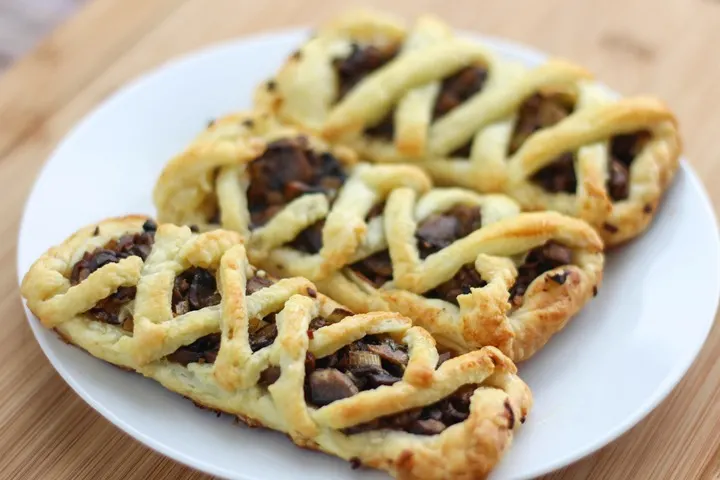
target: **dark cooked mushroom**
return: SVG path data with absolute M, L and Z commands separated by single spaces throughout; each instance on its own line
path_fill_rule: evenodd
M 432 435 L 439 434 L 447 428 L 445 424 L 438 420 L 434 419 L 422 419 L 416 421 L 409 425 L 408 431 L 415 434 L 422 435 Z
M 399 348 L 393 348 L 396 344 L 384 343 L 378 345 L 368 344 L 368 350 L 380 358 L 396 365 L 407 365 L 409 358 L 406 352 Z
M 257 351 L 270 345 L 274 342 L 278 332 L 276 323 L 270 323 L 265 325 L 250 335 L 250 345 L 253 352 Z
M 260 290 L 267 287 L 273 285 L 273 281 L 265 276 L 261 277 L 256 275 L 248 279 L 246 285 L 246 295 L 251 295 Z
M 309 385 L 311 402 L 317 406 L 324 406 L 341 399 L 350 397 L 360 392 L 358 388 L 349 377 L 339 370 L 332 368 L 314 370 L 309 376 Z
M 369 256 L 351 265 L 350 268 L 368 282 L 377 288 L 383 285 L 393 277 L 393 269 L 388 249 Z
M 627 199 L 629 195 L 629 175 L 628 168 L 621 162 L 615 158 L 611 158 L 608 164 L 608 175 L 607 188 L 611 198 L 616 201 Z
M 217 284 L 214 275 L 207 270 L 199 267 L 191 267 L 183 272 L 175 278 L 172 296 L 172 307 L 175 315 L 180 315 L 207 307 L 219 304 L 221 300 L 221 296 L 217 290 Z
M 281 371 L 280 367 L 276 366 L 269 366 L 260 373 L 259 385 L 268 387 L 267 386 L 271 385 L 277 381 L 281 375 Z
M 528 253 L 524 262 L 518 269 L 518 275 L 513 286 L 510 288 L 510 301 L 516 306 L 522 305 L 523 296 L 531 283 L 539 276 L 543 273 L 563 265 L 567 265 L 572 263 L 572 251 L 569 247 L 554 241 L 548 241 L 548 242 L 532 250 Z
M 180 364 L 186 366 L 190 363 L 214 363 L 216 359 L 220 346 L 221 340 L 221 335 L 217 333 L 207 335 L 200 338 L 188 345 L 181 347 L 171 354 L 166 357 L 168 361 Z
M 558 266 L 572 263 L 572 250 L 568 247 L 554 241 L 548 241 L 542 249 L 542 255 L 548 260 L 557 264 Z
M 459 204 L 444 212 L 432 214 L 419 225 L 416 233 L 421 259 L 446 247 L 455 241 L 468 235 L 481 227 L 482 219 L 480 207 Z

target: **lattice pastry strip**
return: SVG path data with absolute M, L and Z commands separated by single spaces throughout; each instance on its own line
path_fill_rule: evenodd
M 498 350 L 490 347 L 455 357 L 439 355 L 432 337 L 400 314 L 379 312 L 356 315 L 318 292 L 306 278 L 292 278 L 275 281 L 251 266 L 236 233 L 223 230 L 198 235 L 188 228 L 165 224 L 157 227 L 145 218 L 133 216 L 107 220 L 83 229 L 42 256 L 24 277 L 22 292 L 29 306 L 45 326 L 55 329 L 68 341 L 102 359 L 137 371 L 203 406 L 232 414 L 253 426 L 266 426 L 285 433 L 300 446 L 322 450 L 353 462 L 386 470 L 401 479 L 483 478 L 503 456 L 520 424 L 524 422 L 533 401 L 529 389 L 517 376 L 514 364 Z M 172 328 L 167 333 L 179 348 L 160 357 L 151 342 L 148 362 L 137 362 L 130 349 L 119 355 L 118 338 L 134 338 L 142 327 L 141 317 L 151 323 L 167 314 L 167 302 L 175 314 L 187 301 L 192 309 L 218 312 L 204 337 L 196 338 Z M 58 314 L 58 299 L 86 284 L 86 295 L 97 297 L 99 278 L 113 276 L 121 264 L 135 266 L 140 263 L 140 277 L 111 287 L 116 295 L 126 284 L 138 284 L 135 303 L 122 305 L 136 319 L 130 330 L 117 325 L 115 305 L 103 300 L 88 311 Z M 176 276 L 171 296 L 161 295 L 159 286 L 168 271 L 177 272 L 192 261 L 193 266 Z
M 249 235 L 249 254 L 256 263 L 273 262 L 282 266 L 292 264 L 292 274 L 315 279 L 323 278 L 344 265 L 359 251 L 383 235 L 381 218 L 367 223 L 366 218 L 372 209 L 381 204 L 393 188 L 406 186 L 422 192 L 430 188 L 430 179 L 417 167 L 406 165 L 372 165 L 355 162 L 355 158 L 345 150 L 333 151 L 317 140 L 272 123 L 271 119 L 257 113 L 230 115 L 218 120 L 191 146 L 167 165 L 156 184 L 154 197 L 161 221 L 184 223 L 199 222 L 201 230 L 220 226 Z M 219 153 L 228 149 L 227 143 L 244 154 L 233 157 Z M 218 138 L 214 130 L 223 131 L 222 140 L 206 142 L 206 138 Z
M 394 190 L 385 206 L 385 225 L 389 250 L 375 252 L 328 279 L 317 283 L 321 290 L 357 311 L 378 310 L 397 311 L 408 316 L 432 334 L 443 347 L 457 351 L 470 351 L 484 345 L 496 346 L 517 362 L 527 359 L 543 346 L 597 291 L 601 283 L 604 260 L 601 239 L 586 222 L 553 212 L 519 213 L 518 206 L 502 196 L 477 194 L 463 189 L 435 189 L 418 199 L 414 192 L 403 188 Z
M 614 245 L 640 234 L 649 224 L 664 192 L 677 169 L 681 144 L 674 115 L 655 98 L 640 97 L 617 100 L 584 69 L 564 60 L 553 58 L 531 69 L 499 57 L 479 44 L 457 38 L 446 24 L 430 16 L 419 17 L 410 28 L 396 18 L 379 13 L 350 13 L 325 25 L 287 61 L 273 79 L 256 90 L 256 104 L 271 111 L 285 121 L 356 149 L 363 157 L 378 162 L 412 162 L 426 170 L 439 185 L 460 186 L 483 192 L 504 192 L 516 198 L 526 210 L 554 210 L 586 220 L 598 230 L 607 245 Z

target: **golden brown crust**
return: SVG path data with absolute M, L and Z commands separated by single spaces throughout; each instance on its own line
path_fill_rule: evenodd
M 418 201 L 414 192 L 405 189 L 396 189 L 388 200 L 385 212 L 385 224 L 394 279 L 377 290 L 348 268 L 326 280 L 317 283 L 320 289 L 339 301 L 350 304 L 357 311 L 381 309 L 400 312 L 430 332 L 442 347 L 464 352 L 486 345 L 494 345 L 517 362 L 529 358 L 569 321 L 596 293 L 601 284 L 604 261 L 602 241 L 594 230 L 583 221 L 552 212 L 519 213 L 508 206 L 495 207 L 496 213 L 478 230 L 420 261 L 415 236 L 417 225 L 433 211 L 428 205 L 450 205 L 454 199 L 469 202 L 474 193 L 458 189 L 435 189 Z M 571 249 L 573 257 L 571 265 L 560 265 L 541 274 L 530 283 L 519 306 L 510 304 L 510 291 L 518 276 L 519 257 L 549 241 L 555 241 Z M 457 296 L 457 306 L 439 299 L 427 298 L 421 295 L 453 277 L 463 265 L 472 264 L 487 285 L 470 289 L 469 293 Z M 485 199 L 486 208 L 498 202 L 499 198 Z M 484 196 L 476 195 L 478 204 Z
M 252 426 L 265 426 L 285 433 L 300 447 L 318 449 L 372 467 L 383 469 L 402 479 L 482 478 L 498 463 L 532 404 L 529 388 L 517 377 L 515 364 L 501 352 L 490 347 L 447 360 L 436 369 L 439 357 L 431 335 L 396 313 L 379 312 L 350 316 L 315 330 L 311 337 L 307 332 L 311 318 L 327 316 L 343 307 L 315 291 L 311 283 L 303 278 L 285 279 L 246 296 L 245 287 L 248 275 L 253 272 L 237 233 L 222 230 L 196 235 L 186 227 L 163 224 L 158 227 L 152 250 L 144 263 L 140 260 L 136 300 L 133 306 L 134 330 L 128 333 L 120 327 L 91 320 L 77 308 L 87 308 L 73 291 L 85 284 L 84 295 L 93 296 L 103 278 L 112 276 L 120 262 L 103 266 L 73 287 L 66 278 L 73 262 L 114 236 L 138 232 L 145 218 L 127 217 L 99 222 L 100 238 L 94 237 L 95 225 L 83 229 L 58 246 L 51 249 L 34 264 L 23 280 L 22 293 L 31 309 L 45 326 L 57 329 L 64 338 L 101 359 L 140 372 L 203 407 L 235 415 Z M 317 409 L 306 404 L 303 387 L 306 353 L 321 358 L 368 334 L 387 334 L 409 347 L 409 361 L 402 380 L 390 386 L 367 390 Z M 342 429 L 411 408 L 433 404 L 467 384 L 478 385 L 471 399 L 469 418 L 435 435 L 425 436 L 390 430 L 345 434 Z M 191 257 L 201 266 L 218 270 L 221 304 L 172 318 L 167 312 L 168 295 L 157 286 L 158 279 L 165 277 L 168 268 L 176 273 L 188 265 Z M 186 366 L 167 360 L 167 345 L 185 346 L 205 334 L 221 332 L 220 349 L 215 363 L 190 363 Z M 254 352 L 250 351 L 247 328 L 272 311 L 277 313 L 278 336 L 273 344 Z M 258 383 L 260 373 L 269 366 L 281 367 L 280 378 L 267 388 Z M 184 326 L 188 316 L 202 312 L 209 328 L 189 332 Z M 162 346 L 142 340 L 142 329 L 150 325 L 165 334 Z M 66 308 L 68 295 L 83 307 Z
M 371 165 L 357 162 L 354 154 L 344 147 L 332 149 L 314 137 L 305 135 L 312 149 L 319 153 L 330 151 L 341 161 L 349 175 L 332 205 L 322 193 L 310 193 L 297 197 L 282 208 L 264 225 L 251 231 L 246 190 L 250 182 L 246 165 L 264 153 L 272 140 L 293 139 L 302 134 L 292 128 L 281 126 L 262 113 L 252 112 L 229 115 L 217 120 L 182 153 L 168 163 L 155 185 L 154 199 L 160 221 L 198 225 L 201 231 L 219 227 L 239 232 L 248 238 L 248 253 L 255 263 L 273 263 L 281 268 L 292 265 L 292 273 L 314 280 L 325 277 L 345 265 L 367 241 L 381 237 L 381 218 L 368 225 L 365 218 L 372 208 L 383 201 L 393 188 L 404 186 L 423 192 L 430 188 L 430 179 L 419 168 L 409 165 Z M 317 254 L 307 254 L 288 244 L 302 232 L 320 220 L 325 222 L 322 230 L 323 246 Z M 219 215 L 220 225 L 208 223 L 216 208 Z
M 427 171 L 438 185 L 466 187 L 481 192 L 504 192 L 513 197 L 527 210 L 553 210 L 587 220 L 598 231 L 608 246 L 618 245 L 642 233 L 650 223 L 666 188 L 678 169 L 681 142 L 674 115 L 658 100 L 644 96 L 617 100 L 582 67 L 555 57 L 532 69 L 498 57 L 482 45 L 458 39 L 447 25 L 435 17 L 423 15 L 410 25 L 385 14 L 365 11 L 360 14 L 349 13 L 340 20 L 326 23 L 298 50 L 301 54 L 290 57 L 274 77 L 272 90 L 259 86 L 254 97 L 256 105 L 273 112 L 278 118 L 339 144 L 346 144 L 374 162 L 412 162 Z M 564 122 L 529 134 L 525 147 L 511 155 L 510 143 L 523 103 L 537 93 L 559 93 L 571 99 L 575 109 Z M 629 166 L 630 196 L 614 202 L 608 192 L 609 160 L 608 142 L 614 135 L 631 133 L 640 130 L 651 131 L 652 140 Z M 338 102 L 338 79 L 332 62 L 348 56 L 354 45 L 393 45 L 400 53 L 359 81 Z M 480 91 L 436 119 L 431 118 L 433 106 L 441 90 L 441 81 L 460 69 L 476 65 L 486 68 L 487 77 Z M 577 188 L 571 193 L 549 193 L 531 181 L 532 174 L 568 150 L 576 153 Z M 390 140 L 365 134 L 365 130 L 390 114 L 393 127 Z M 470 147 L 463 153 L 457 153 L 462 146 Z

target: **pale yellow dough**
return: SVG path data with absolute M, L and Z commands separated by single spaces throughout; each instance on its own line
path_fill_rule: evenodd
M 252 426 L 265 426 L 285 433 L 297 444 L 387 471 L 400 479 L 483 479 L 501 458 L 532 405 L 532 397 L 527 385 L 517 377 L 515 364 L 498 350 L 490 347 L 447 360 L 439 368 L 435 342 L 427 332 L 398 314 L 379 312 L 355 315 L 314 290 L 314 284 L 303 278 L 287 278 L 247 296 L 244 290 L 250 275 L 264 275 L 249 264 L 239 234 L 222 229 L 196 235 L 188 228 L 163 223 L 157 230 L 152 250 L 145 262 L 135 256 L 102 267 L 73 287 L 68 278 L 74 264 L 85 254 L 121 235 L 141 232 L 145 217 L 131 216 L 103 221 L 82 229 L 40 257 L 25 275 L 21 290 L 28 306 L 45 327 L 55 329 L 63 338 L 99 358 L 154 379 L 200 405 L 233 414 Z M 307 406 L 303 389 L 306 353 L 321 358 L 368 334 L 386 333 L 408 346 L 410 359 L 401 382 L 367 391 L 320 408 Z M 472 397 L 469 418 L 434 436 L 420 436 L 391 429 L 348 435 L 341 430 L 383 416 L 434 403 L 467 384 L 478 384 Z M 222 303 L 172 318 L 170 299 L 174 276 L 193 265 L 217 271 Z M 82 313 L 122 286 L 137 286 L 137 296 L 131 307 L 135 323 L 132 331 L 94 320 Z M 189 363 L 187 367 L 168 361 L 165 356 L 205 335 L 221 332 L 220 349 L 215 364 Z M 252 353 L 248 333 L 264 316 L 277 311 L 278 338 L 272 345 Z M 260 373 L 269 366 L 281 367 L 280 379 L 267 388 L 258 385 Z M 318 316 L 335 320 L 308 336 L 309 321 Z
M 350 268 L 346 268 L 329 278 L 317 283 L 321 290 L 356 311 L 385 310 L 400 312 L 430 332 L 442 347 L 461 352 L 471 351 L 486 345 L 497 347 L 516 362 L 528 359 L 548 342 L 597 292 L 601 285 L 604 261 L 602 241 L 596 232 L 584 221 L 553 212 L 519 213 L 518 205 L 501 195 L 482 195 L 463 189 L 434 189 L 420 198 L 412 190 L 400 188 L 392 193 L 385 207 L 385 226 L 393 272 L 393 280 L 376 289 Z M 415 235 L 418 224 L 432 213 L 445 211 L 457 204 L 480 206 L 483 220 L 481 228 L 421 261 Z M 572 250 L 572 264 L 559 266 L 540 275 L 529 286 L 519 307 L 509 304 L 510 290 L 518 275 L 517 265 L 521 263 L 525 253 L 551 240 L 559 242 Z M 466 264 L 471 264 L 488 284 L 457 297 L 457 305 L 438 299 L 427 298 L 421 295 L 450 279 Z M 369 254 L 385 250 L 380 247 Z
M 525 210 L 553 210 L 586 220 L 599 232 L 607 246 L 617 245 L 639 235 L 649 226 L 664 192 L 678 169 L 681 144 L 675 116 L 656 98 L 638 97 L 616 100 L 582 67 L 554 57 L 532 69 L 500 57 L 481 44 L 460 39 L 441 20 L 429 15 L 419 16 L 412 25 L 390 15 L 369 11 L 351 11 L 325 24 L 289 58 L 271 81 L 256 88 L 255 103 L 288 123 L 317 134 L 334 143 L 353 147 L 365 158 L 378 162 L 412 162 L 426 170 L 439 185 L 467 187 L 481 192 L 504 192 L 517 199 Z M 520 150 L 509 156 L 508 148 L 522 102 L 537 92 L 561 92 L 573 100 L 575 112 L 559 124 L 532 134 Z M 614 202 L 607 192 L 608 142 L 611 136 L 646 130 L 653 136 L 630 166 L 630 197 Z M 353 45 L 395 46 L 399 52 L 395 58 L 362 79 L 337 103 L 338 79 L 332 61 L 348 56 Z M 433 122 L 431 113 L 443 79 L 472 64 L 485 67 L 489 75 L 481 91 Z M 530 180 L 533 174 L 567 150 L 576 152 L 577 190 L 573 193 L 549 193 Z M 391 141 L 371 137 L 362 133 L 392 111 L 394 136 Z M 453 157 L 451 152 L 470 142 L 469 158 Z

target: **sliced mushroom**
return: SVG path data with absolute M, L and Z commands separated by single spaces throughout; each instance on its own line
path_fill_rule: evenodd
M 350 397 L 360 392 L 359 389 L 347 375 L 336 369 L 329 368 L 316 370 L 311 373 L 309 377 L 310 398 L 313 404 L 319 406 L 324 406 L 341 399 Z
M 277 366 L 269 366 L 260 373 L 260 377 L 259 384 L 266 387 L 276 382 L 279 378 L 281 374 L 281 369 Z
M 278 333 L 276 324 L 270 323 L 251 334 L 250 341 L 251 350 L 255 352 L 272 344 L 277 336 Z
M 393 344 L 385 343 L 378 345 L 368 345 L 368 350 L 380 358 L 396 365 L 407 365 L 409 358 L 408 354 L 400 348 L 393 348 L 394 342 Z
M 246 295 L 251 295 L 262 289 L 273 285 L 273 281 L 267 277 L 261 277 L 256 275 L 248 279 L 246 286 Z
M 572 261 L 572 253 L 571 249 L 563 245 L 553 241 L 548 241 L 542 249 L 542 254 L 549 260 L 556 263 L 556 266 L 570 264 Z
M 418 420 L 411 424 L 408 430 L 408 432 L 420 435 L 435 435 L 440 433 L 447 428 L 445 424 L 438 420 L 434 419 L 427 419 L 423 420 Z

